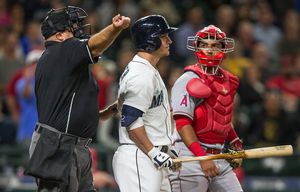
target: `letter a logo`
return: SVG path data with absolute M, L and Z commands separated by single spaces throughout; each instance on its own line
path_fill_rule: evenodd
M 185 105 L 186 108 L 187 104 L 187 95 L 184 95 L 183 100 L 182 98 L 180 105 L 182 105 L 180 106 Z

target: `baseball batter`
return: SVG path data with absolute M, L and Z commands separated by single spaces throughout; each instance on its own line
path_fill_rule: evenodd
M 225 53 L 232 51 L 234 46 L 234 40 L 226 37 L 226 34 L 216 27 L 211 25 L 197 32 L 196 36 L 192 37 L 188 37 L 188 49 L 194 51 L 198 63 L 194 65 L 186 67 L 185 72 L 175 83 L 172 89 L 172 104 L 176 126 L 174 138 L 175 149 L 179 152 L 179 156 L 183 157 L 196 156 L 201 156 L 221 153 L 224 146 L 225 141 L 229 142 L 232 149 L 237 150 L 242 150 L 242 143 L 238 137 L 233 127 L 231 122 L 233 111 L 233 103 L 236 90 L 239 84 L 238 78 L 230 73 L 224 70 L 219 66 L 225 57 Z M 238 158 L 230 163 L 225 160 L 212 160 L 196 162 L 183 163 L 182 168 L 180 172 L 169 172 L 169 176 L 173 192 L 188 192 L 192 191 L 203 192 L 238 192 L 243 191 L 237 178 L 232 170 L 232 166 L 240 166 L 241 161 Z
M 124 192 L 148 192 L 171 191 L 166 168 L 173 164 L 172 158 L 176 158 L 177 153 L 170 149 L 171 141 L 171 120 L 170 109 L 166 87 L 159 73 L 155 67 L 161 57 L 169 56 L 169 47 L 172 42 L 168 34 L 178 29 L 169 26 L 164 17 L 157 15 L 150 15 L 137 20 L 134 24 L 131 29 L 132 36 L 138 52 L 127 66 L 122 75 L 119 82 L 118 103 L 121 113 L 121 124 L 119 130 L 119 140 L 121 145 L 116 152 L 113 159 L 113 165 L 114 175 L 121 191 Z

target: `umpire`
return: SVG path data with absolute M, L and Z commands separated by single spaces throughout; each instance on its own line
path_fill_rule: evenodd
M 38 63 L 35 76 L 36 87 L 35 92 L 37 99 L 38 121 L 32 139 L 29 151 L 30 155 L 30 161 L 25 173 L 33 176 L 37 179 L 38 191 L 65 191 L 69 192 L 86 191 L 94 191 L 92 174 L 91 169 L 91 155 L 88 146 L 91 141 L 91 137 L 95 134 L 99 119 L 97 95 L 97 87 L 89 69 L 89 64 L 96 62 L 98 58 L 110 45 L 120 33 L 124 29 L 128 27 L 130 23 L 130 18 L 118 15 L 112 18 L 113 23 L 91 37 L 83 31 L 90 31 L 90 25 L 82 23 L 87 16 L 85 11 L 79 7 L 70 6 L 63 8 L 50 10 L 42 23 L 41 30 L 45 40 L 45 45 L 46 49 L 43 54 Z M 113 114 L 114 110 L 107 112 Z

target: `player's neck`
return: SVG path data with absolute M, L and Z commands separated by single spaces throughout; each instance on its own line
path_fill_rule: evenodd
M 155 56 L 155 55 L 152 54 L 147 52 L 138 52 L 137 54 L 141 57 L 145 59 L 152 65 L 153 65 L 155 68 L 160 58 Z

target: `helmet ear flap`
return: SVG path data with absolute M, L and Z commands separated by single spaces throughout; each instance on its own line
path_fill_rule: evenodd
M 152 52 L 160 48 L 161 44 L 161 41 L 159 37 L 154 37 L 150 39 L 149 39 L 145 42 L 147 42 L 147 47 L 144 49 L 147 51 Z
M 156 45 L 155 49 L 156 47 L 156 50 L 160 48 L 161 44 L 161 42 L 160 37 L 156 37 L 154 40 Z
M 148 52 L 153 52 L 154 51 L 156 46 L 155 45 L 152 41 L 147 41 L 147 45 L 146 45 L 144 50 Z

